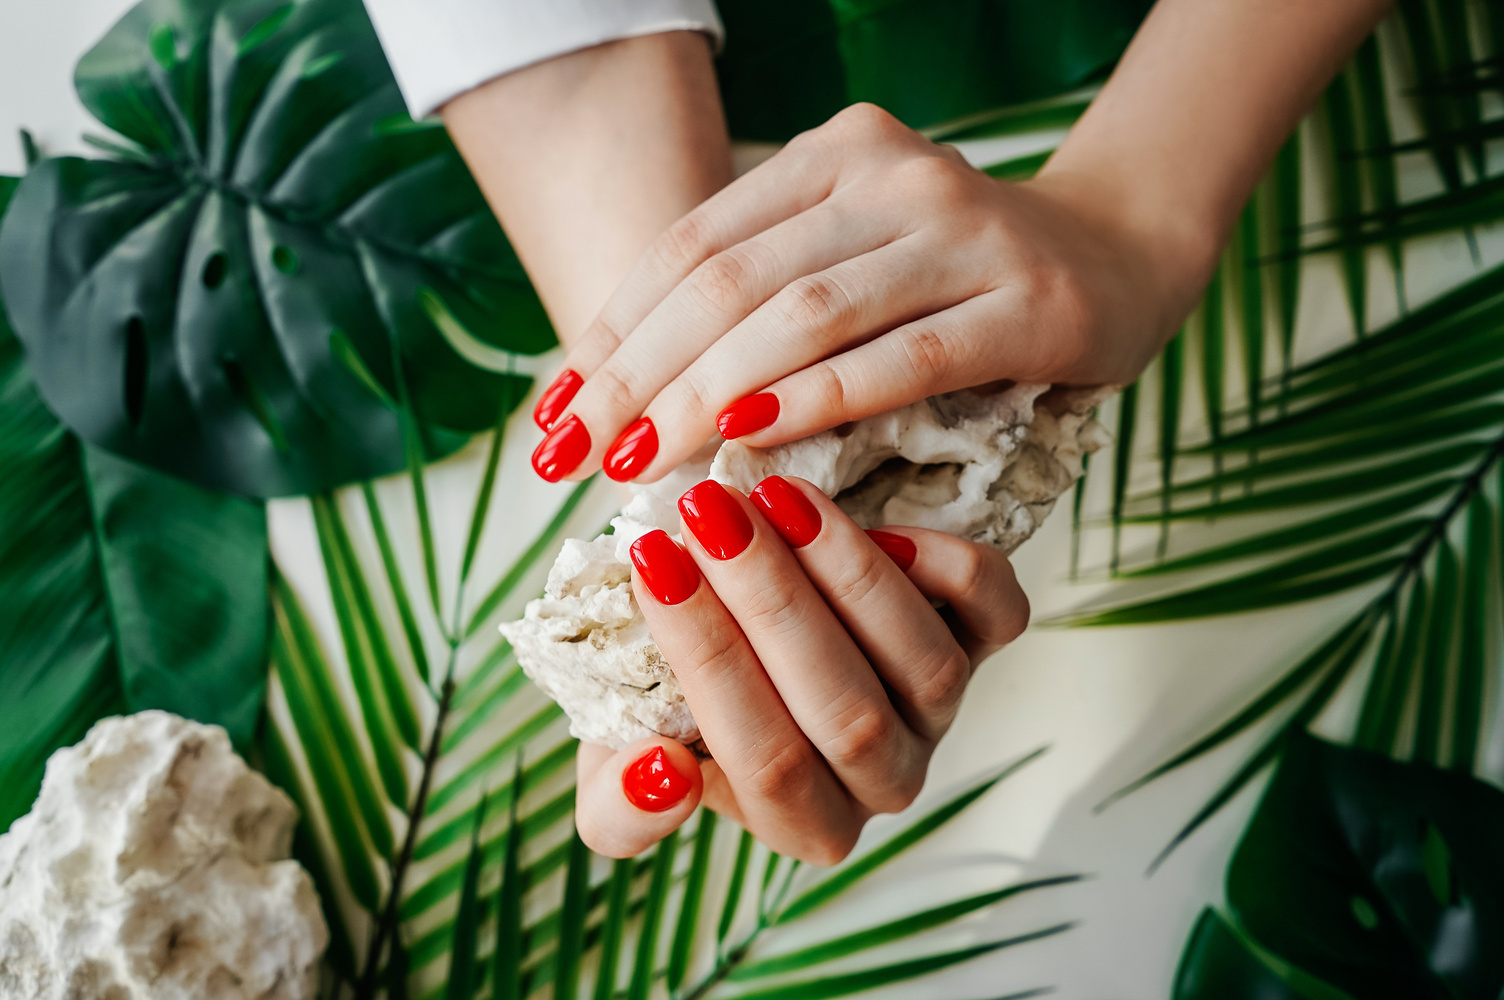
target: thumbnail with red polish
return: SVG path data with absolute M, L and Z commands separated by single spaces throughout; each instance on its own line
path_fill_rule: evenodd
M 607 476 L 617 482 L 627 482 L 643 471 L 656 455 L 659 443 L 654 424 L 650 418 L 642 417 L 626 428 L 617 438 L 608 450 L 603 461 L 603 468 Z
M 532 463 L 535 470 L 542 478 L 550 482 L 557 482 L 576 468 L 590 451 L 591 443 L 588 431 L 578 416 L 572 414 L 562 422 L 552 428 L 532 454 Z
M 717 425 L 722 437 L 728 440 L 747 435 L 771 425 L 777 418 L 780 408 L 778 398 L 770 393 L 760 393 L 744 398 L 728 406 L 718 416 Z
M 687 527 L 709 554 L 720 560 L 730 559 L 741 553 L 753 538 L 753 525 L 736 499 L 720 484 L 712 480 L 706 480 L 693 487 L 681 496 L 678 505 Z
M 655 747 L 645 755 L 627 766 L 623 774 L 623 790 L 628 800 L 639 809 L 650 812 L 664 812 L 681 802 L 692 788 L 691 780 L 674 769 L 663 747 Z
M 813 541 L 820 531 L 821 519 L 818 511 L 802 492 L 782 477 L 772 476 L 762 481 L 751 493 L 750 499 L 791 547 L 799 548 Z
M 907 571 L 913 564 L 917 556 L 917 546 L 912 540 L 904 536 L 880 530 L 867 530 L 867 534 L 901 569 Z
M 533 414 L 535 422 L 542 430 L 548 430 L 574 397 L 584 381 L 578 373 L 570 369 L 564 369 L 540 395 Z
M 644 585 L 659 603 L 670 606 L 680 604 L 694 594 L 699 584 L 700 574 L 692 559 L 663 530 L 655 530 L 640 537 L 629 546 L 629 555 Z

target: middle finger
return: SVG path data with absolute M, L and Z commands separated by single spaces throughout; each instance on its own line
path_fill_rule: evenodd
M 686 548 L 739 626 L 796 723 L 858 802 L 879 813 L 905 808 L 922 781 L 929 750 L 898 714 L 877 674 L 805 573 L 780 536 L 741 494 L 708 479 L 685 493 L 680 502 Z

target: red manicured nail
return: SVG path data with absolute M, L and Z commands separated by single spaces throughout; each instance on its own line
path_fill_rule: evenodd
M 814 540 L 821 528 L 821 515 L 803 493 L 782 477 L 772 476 L 760 482 L 749 497 L 790 546 L 799 548 Z
M 901 569 L 907 571 L 913 564 L 917 556 L 917 546 L 912 540 L 904 536 L 880 530 L 867 530 L 867 534 Z
M 617 438 L 605 455 L 603 466 L 606 476 L 618 482 L 627 482 L 641 472 L 654 458 L 658 449 L 658 438 L 655 427 L 650 418 L 642 417 L 626 428 Z
M 576 468 L 589 452 L 591 447 L 590 436 L 582 421 L 575 415 L 570 415 L 566 420 L 552 428 L 532 454 L 532 463 L 535 470 L 542 478 L 550 482 L 557 482 Z
M 643 583 L 660 604 L 672 606 L 687 600 L 698 588 L 700 576 L 698 568 L 690 557 L 663 530 L 655 530 L 640 537 L 629 546 L 629 555 Z
M 678 804 L 691 790 L 692 782 L 673 767 L 663 747 L 655 747 L 646 754 L 628 766 L 623 773 L 623 790 L 628 800 L 639 809 L 651 812 L 663 812 Z
M 705 480 L 681 495 L 678 506 L 689 529 L 709 554 L 720 560 L 727 560 L 741 553 L 754 537 L 752 523 L 740 505 L 722 485 L 712 480 Z
M 545 431 L 549 429 L 560 414 L 569 404 L 583 383 L 583 379 L 575 370 L 563 369 L 540 396 L 534 410 L 533 415 L 536 424 Z
M 744 398 L 728 406 L 718 415 L 717 426 L 723 438 L 730 440 L 763 429 L 775 421 L 779 413 L 780 405 L 777 397 L 770 393 L 760 393 Z

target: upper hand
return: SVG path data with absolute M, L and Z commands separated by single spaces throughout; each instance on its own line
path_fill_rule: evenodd
M 759 447 L 785 442 L 943 392 L 1005 378 L 1033 382 L 1101 383 L 1132 380 L 1187 310 L 1197 288 L 1170 285 L 1163 262 L 1127 230 L 1086 183 L 1066 171 L 1018 184 L 1000 182 L 968 165 L 954 148 L 934 144 L 873 105 L 856 105 L 808 133 L 695 209 L 658 239 L 564 360 L 565 373 L 540 399 L 539 423 L 553 428 L 533 459 L 544 478 L 581 478 L 602 466 L 616 480 L 654 481 L 685 460 L 717 431 Z
M 869 816 L 906 808 L 922 786 L 931 753 L 953 719 L 976 662 L 1023 631 L 1029 606 L 1005 556 L 992 548 L 926 529 L 900 528 L 877 535 L 884 549 L 809 483 L 771 477 L 751 497 L 707 481 L 683 498 L 684 550 L 659 530 L 632 544 L 634 592 L 662 655 L 671 665 L 713 758 L 701 764 L 687 748 L 666 738 L 646 738 L 617 751 L 585 743 L 579 748 L 576 823 L 584 842 L 599 853 L 620 857 L 637 854 L 682 824 L 701 802 L 742 824 L 773 850 L 819 864 L 832 864 L 847 855 Z M 943 615 L 927 597 L 947 602 Z

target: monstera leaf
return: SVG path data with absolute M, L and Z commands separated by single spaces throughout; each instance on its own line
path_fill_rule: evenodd
M 84 105 L 126 140 L 111 159 L 58 158 L 41 161 L 24 177 L 0 240 L 0 281 L 41 393 L 67 425 L 92 444 L 209 486 L 255 496 L 310 492 L 399 469 L 421 424 L 430 453 L 455 446 L 454 434 L 494 426 L 502 400 L 524 396 L 510 375 L 475 367 L 458 352 L 468 345 L 536 354 L 554 343 L 546 318 L 495 220 L 443 130 L 411 122 L 360 0 L 144 0 L 115 25 L 78 64 L 75 83 Z
M 1267 961 L 1216 911 L 1206 908 L 1195 925 L 1174 984 L 1173 1000 L 1198 1000 L 1203 997 L 1221 1000 L 1318 1000 L 1294 989 Z
M 19 346 L 0 311 L 0 610 L 0 833 L 31 806 L 47 758 L 54 749 L 77 741 L 95 720 L 109 714 L 157 707 L 226 727 L 239 747 L 246 748 L 255 730 L 265 686 L 268 620 L 266 528 L 261 505 L 197 487 L 83 445 L 48 412 L 29 377 Z M 15 182 L 0 178 L 0 213 Z
M 1294 993 L 1245 993 L 1249 996 L 1357 997 L 1366 1000 L 1497 1000 L 1504 983 L 1504 859 L 1498 848 L 1504 836 L 1504 793 L 1463 773 L 1418 763 L 1400 764 L 1378 754 L 1339 747 L 1302 734 L 1294 739 L 1231 863 L 1227 888 L 1228 905 L 1240 933 L 1222 935 L 1198 926 L 1182 968 L 1177 998 L 1226 997 L 1217 984 L 1228 982 L 1215 971 L 1236 961 L 1229 936 L 1243 937 L 1248 961 L 1279 973 Z

